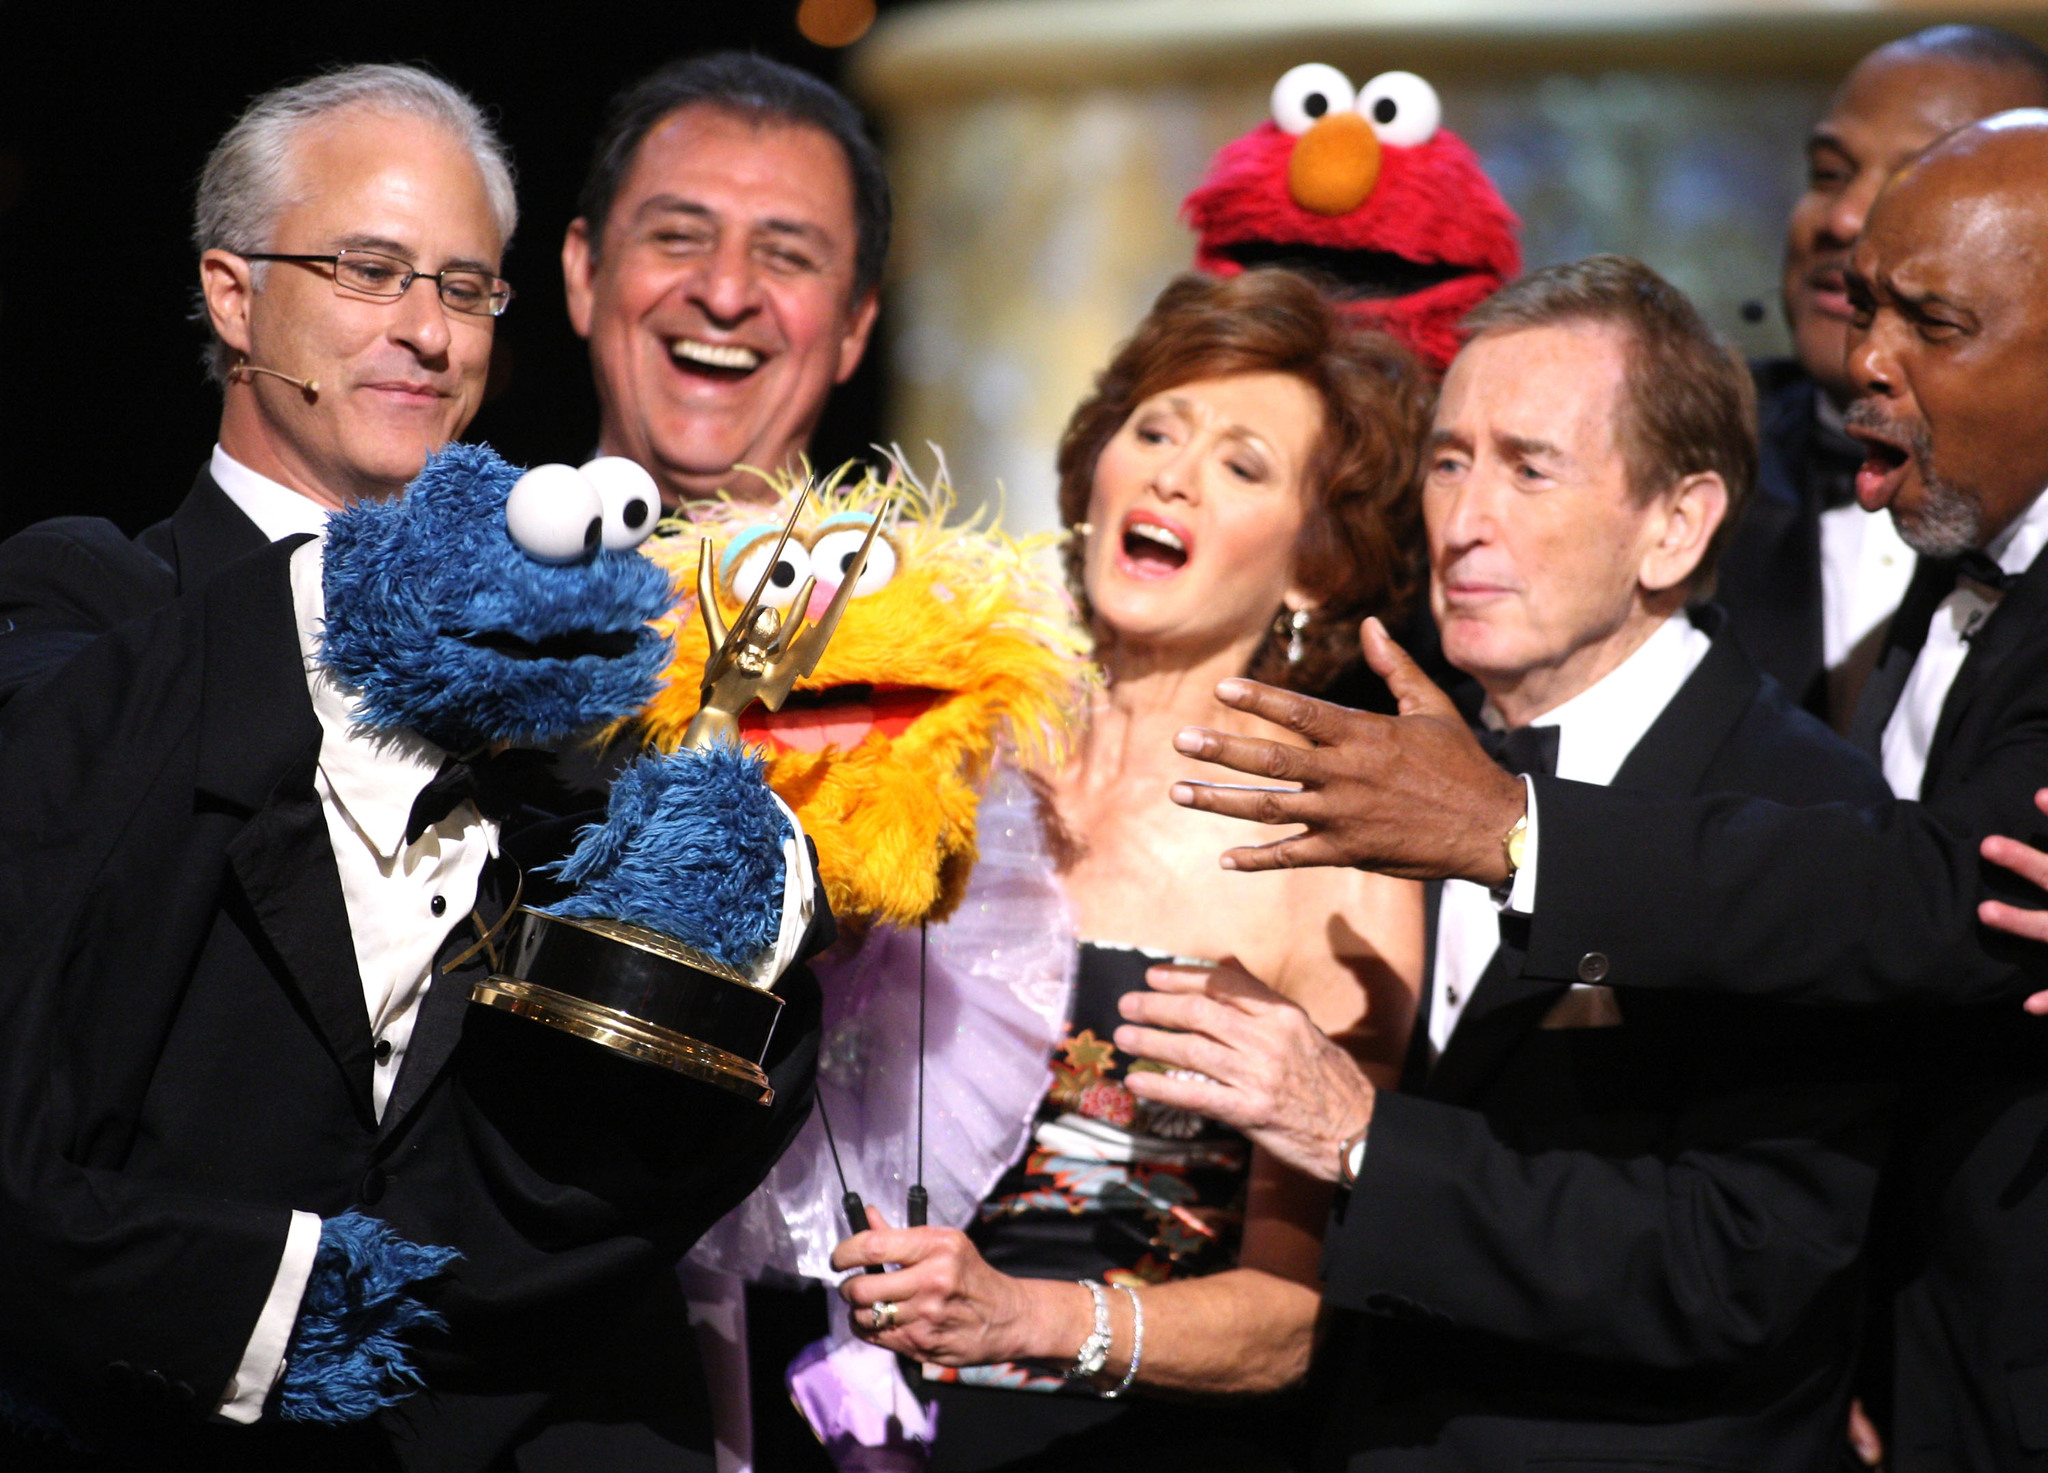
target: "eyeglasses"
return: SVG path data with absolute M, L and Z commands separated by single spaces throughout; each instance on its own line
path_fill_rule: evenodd
M 332 254 L 238 253 L 244 260 L 324 264 L 331 267 L 336 290 L 383 299 L 400 299 L 415 281 L 425 279 L 434 282 L 442 304 L 454 312 L 495 317 L 503 314 L 514 294 L 511 285 L 501 278 L 471 268 L 449 268 L 437 273 L 421 272 L 399 258 L 362 250 L 345 250 Z

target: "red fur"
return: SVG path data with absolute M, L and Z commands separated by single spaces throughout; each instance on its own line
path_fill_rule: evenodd
M 1183 201 L 1182 215 L 1197 232 L 1196 268 L 1227 277 L 1244 268 L 1219 252 L 1225 247 L 1253 241 L 1389 252 L 1415 262 L 1469 267 L 1474 274 L 1401 297 L 1343 302 L 1344 310 L 1392 333 L 1441 372 L 1458 350 L 1461 317 L 1521 270 L 1517 219 L 1488 180 L 1470 147 L 1443 128 L 1428 142 L 1412 147 L 1384 145 L 1379 178 L 1361 206 L 1340 217 L 1325 217 L 1300 208 L 1287 192 L 1288 163 L 1296 139 L 1269 122 L 1218 149 L 1204 181 Z

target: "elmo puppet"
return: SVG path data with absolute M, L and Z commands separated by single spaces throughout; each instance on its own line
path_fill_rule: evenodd
M 1285 72 L 1272 91 L 1271 120 L 1219 149 L 1204 180 L 1183 202 L 1183 215 L 1198 234 L 1195 265 L 1224 277 L 1252 267 L 1277 266 L 1321 275 L 1348 312 L 1402 340 L 1441 373 L 1458 350 L 1462 317 L 1521 270 L 1517 221 L 1462 140 L 1441 126 L 1441 105 L 1431 84 L 1410 72 L 1384 72 L 1357 89 L 1334 67 L 1312 62 Z

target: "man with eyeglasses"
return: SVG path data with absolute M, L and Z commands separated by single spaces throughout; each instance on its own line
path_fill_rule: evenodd
M 38 565 L 69 579 L 75 605 L 123 628 L 74 622 L 75 655 L 44 642 L 50 672 L 0 710 L 0 1028 L 12 1052 L 0 1069 L 0 1241 L 51 1255 L 0 1294 L 0 1467 L 106 1473 L 153 1468 L 451 1473 L 712 1470 L 711 1430 L 674 1260 L 702 1228 L 752 1188 L 808 1110 L 816 990 L 801 982 L 776 1033 L 775 1108 L 675 1093 L 662 1072 L 493 1032 L 467 1000 L 497 922 L 533 890 L 522 873 L 560 855 L 576 822 L 539 762 L 486 778 L 417 731 L 365 731 L 355 697 L 309 658 L 324 621 L 327 511 L 400 492 L 480 402 L 513 204 L 502 152 L 462 94 L 410 67 L 339 71 L 258 99 L 216 150 L 201 180 L 195 232 L 213 372 L 225 395 L 217 449 L 179 513 L 138 541 L 92 540 L 93 522 L 44 524 Z M 441 1319 L 375 1335 L 348 1376 L 320 1372 L 324 1316 L 351 1212 L 461 1256 L 416 1293 Z M 344 1275 L 375 1301 L 413 1293 L 377 1254 L 359 1253 Z
M 430 452 L 460 435 L 481 403 L 497 317 L 513 294 L 497 273 L 517 217 L 508 153 L 472 100 L 418 68 L 359 65 L 258 96 L 212 150 L 198 186 L 192 235 L 200 257 L 197 317 L 211 329 L 207 369 L 224 394 L 217 446 L 180 508 L 131 542 L 106 520 L 67 516 L 38 524 L 0 545 L 0 703 L 62 663 L 99 634 L 201 585 L 233 559 L 284 536 L 320 530 L 329 511 L 355 500 L 395 495 L 418 473 Z

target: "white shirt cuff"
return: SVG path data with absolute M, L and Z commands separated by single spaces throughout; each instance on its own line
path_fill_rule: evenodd
M 317 1252 L 322 1219 L 311 1213 L 293 1210 L 285 1246 L 275 1280 L 217 1415 L 227 1420 L 248 1425 L 259 1420 L 267 1398 L 285 1368 L 285 1355 Z
M 1538 806 L 1533 781 L 1525 774 L 1521 777 L 1525 790 L 1527 809 L 1522 863 L 1516 873 L 1505 904 L 1505 909 L 1520 915 L 1533 915 L 1537 891 L 1538 839 Z

